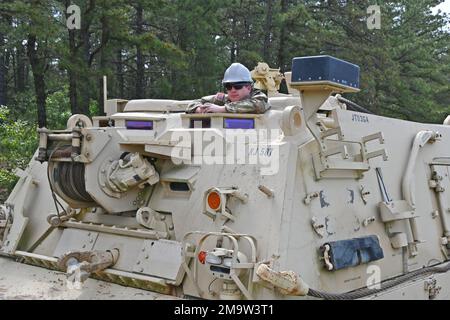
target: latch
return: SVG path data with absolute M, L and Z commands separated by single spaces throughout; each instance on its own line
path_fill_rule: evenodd
M 315 217 L 314 216 L 311 220 L 311 224 L 315 232 L 322 238 L 324 237 L 325 233 L 325 225 L 318 222 L 318 219 Z
M 141 225 L 148 229 L 157 231 L 161 236 L 166 235 L 165 238 L 169 238 L 174 237 L 174 226 L 172 217 L 170 214 L 158 212 L 149 207 L 140 207 L 136 213 L 136 221 Z
M 309 194 L 304 198 L 304 202 L 307 206 L 308 205 L 312 202 L 312 200 L 319 197 L 320 193 L 318 192 L 314 192 Z
M 332 271 L 334 268 L 333 264 L 331 262 L 331 248 L 329 244 L 325 244 L 321 249 L 322 251 L 322 255 L 319 259 L 323 260 L 325 266 L 328 271 Z
M 445 192 L 445 188 L 442 187 L 441 182 L 443 179 L 443 178 L 437 171 L 433 171 L 431 179 L 429 182 L 429 186 L 430 188 L 435 190 L 435 192 Z
M 366 205 L 368 201 L 368 196 L 370 195 L 370 191 L 365 188 L 365 186 L 361 185 L 360 187 L 360 191 L 361 197 L 363 201 L 364 204 Z
M 367 227 L 372 223 L 376 221 L 376 218 L 373 216 L 370 217 L 365 219 L 364 219 L 362 223 L 364 227 Z

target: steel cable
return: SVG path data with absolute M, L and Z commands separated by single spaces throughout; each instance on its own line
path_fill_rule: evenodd
M 351 107 L 350 110 L 366 113 L 370 114 L 374 114 L 374 113 L 363 107 L 341 96 L 336 96 L 336 97 L 338 100 L 339 101 L 346 104 Z
M 436 266 L 428 267 L 423 268 L 398 277 L 395 279 L 382 283 L 380 288 L 376 289 L 364 288 L 356 290 L 352 292 L 339 294 L 334 293 L 330 293 L 312 289 L 309 289 L 308 296 L 329 300 L 351 300 L 363 298 L 386 290 L 396 286 L 407 281 L 428 273 L 444 273 L 450 271 L 450 262 L 446 265 L 441 267 Z

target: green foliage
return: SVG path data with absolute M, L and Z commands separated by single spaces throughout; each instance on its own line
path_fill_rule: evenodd
M 288 39 L 290 43 L 299 42 L 301 49 L 293 55 L 320 54 L 330 54 L 354 63 L 361 67 L 361 92 L 350 96 L 352 100 L 378 114 L 412 121 L 441 123 L 450 111 L 449 84 L 450 66 L 449 62 L 450 46 L 450 34 L 448 30 L 449 21 L 446 17 L 432 13 L 431 9 L 442 1 L 424 0 L 384 2 L 381 5 L 381 29 L 369 30 L 366 23 L 368 6 L 373 4 L 373 1 L 362 0 L 347 2 L 330 2 L 325 5 L 325 1 L 306 1 L 306 8 L 312 20 L 302 25 L 303 20 L 293 21 L 300 28 L 313 31 L 297 40 Z M 294 5 L 285 15 L 285 21 L 298 10 Z
M 100 111 L 98 103 L 96 100 L 91 100 L 90 103 L 89 107 L 89 111 L 91 115 L 96 116 L 100 115 Z M 68 115 L 70 116 L 70 112 Z
M 431 9 L 443 0 L 400 0 L 387 2 L 363 0 L 353 1 L 303 0 L 241 0 L 219 1 L 176 0 L 132 1 L 120 0 L 78 1 L 83 19 L 82 30 L 75 30 L 71 43 L 70 34 L 65 25 L 65 2 L 49 0 L 34 2 L 19 0 L 7 0 L 0 3 L 0 9 L 7 19 L 0 20 L 0 34 L 6 41 L 0 41 L 0 46 L 8 55 L 3 59 L 6 63 L 10 112 L 10 117 L 34 123 L 37 115 L 33 76 L 25 50 L 29 32 L 36 35 L 45 65 L 45 79 L 48 95 L 46 108 L 48 127 L 63 129 L 69 110 L 97 115 L 102 113 L 102 76 L 107 74 L 109 84 L 108 97 L 134 99 L 139 89 L 143 98 L 192 99 L 221 90 L 220 83 L 225 68 L 232 62 L 239 61 L 251 68 L 264 59 L 272 66 L 288 71 L 293 57 L 309 55 L 329 54 L 361 65 L 361 93 L 349 96 L 356 102 L 379 114 L 416 121 L 441 122 L 449 111 L 450 101 L 449 18 L 431 13 Z M 383 18 L 381 30 L 368 30 L 366 23 L 368 6 L 379 2 Z M 25 64 L 25 91 L 17 88 L 20 60 Z M 142 20 L 138 21 L 138 8 L 143 10 Z
M 36 111 L 37 109 L 35 95 L 33 90 L 27 90 L 22 92 L 17 92 L 14 97 L 10 98 L 10 102 L 7 104 L 11 106 L 8 110 L 8 115 L 9 119 L 20 120 L 26 121 L 30 123 L 36 122 Z
M 68 119 L 71 115 L 71 111 L 70 102 L 68 96 L 68 87 L 64 86 L 62 90 L 49 95 L 46 100 L 47 112 L 47 121 L 49 125 L 49 129 L 65 129 Z
M 13 173 L 13 170 L 18 167 L 24 169 L 28 163 L 30 159 L 37 147 L 38 142 L 36 130 L 36 127 L 23 120 L 13 120 L 9 117 L 10 112 L 8 108 L 4 106 L 0 106 L 0 198 L 4 192 L 4 190 L 11 191 L 17 180 Z

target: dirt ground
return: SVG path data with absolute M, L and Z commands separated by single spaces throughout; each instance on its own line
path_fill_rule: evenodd
M 18 263 L 8 258 L 0 257 L 0 300 L 174 300 L 178 298 L 133 288 L 91 279 L 86 280 L 81 290 L 77 289 L 71 289 L 67 286 L 65 274 L 33 266 Z

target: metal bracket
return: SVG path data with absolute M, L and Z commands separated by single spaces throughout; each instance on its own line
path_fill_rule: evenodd
M 248 195 L 241 192 L 236 188 L 230 188 L 214 187 L 205 191 L 204 195 L 203 206 L 203 213 L 214 220 L 220 217 L 234 221 L 236 218 L 229 210 L 227 207 L 227 202 L 230 197 L 234 197 L 240 200 L 245 205 L 248 201 Z M 216 192 L 220 197 L 220 204 L 219 208 L 215 209 L 209 207 L 208 201 L 207 199 L 208 195 L 213 192 Z
M 367 143 L 375 140 L 379 140 L 379 144 L 384 144 L 385 140 L 382 132 L 377 132 L 377 133 L 369 135 L 362 137 L 361 142 L 362 144 L 361 155 L 358 155 L 354 158 L 358 161 L 361 161 L 366 162 L 372 158 L 381 157 L 382 157 L 384 162 L 388 160 L 388 156 L 385 148 L 370 152 L 367 151 Z
M 431 167 L 432 176 L 428 183 L 430 188 L 435 191 L 439 206 L 438 205 L 439 210 L 437 215 L 439 215 L 443 231 L 443 234 L 447 241 L 450 240 L 450 224 L 448 216 L 449 212 L 448 198 L 448 194 L 445 192 L 448 188 L 448 178 L 443 177 L 447 175 L 448 165 L 444 161 L 441 165 L 437 162 L 435 160 Z
M 346 146 L 342 146 L 342 147 L 335 149 L 330 150 L 326 156 L 324 153 L 320 152 L 313 155 L 313 166 L 315 171 L 316 179 L 329 178 L 361 178 L 363 173 L 367 171 L 371 168 L 368 163 L 349 160 L 350 157 Z M 330 158 L 331 155 L 340 154 L 338 153 L 342 154 L 343 160 L 334 158 Z
M 5 206 L 0 206 L 0 248 L 4 242 L 4 238 L 7 236 L 12 223 L 12 216 L 10 212 L 9 213 L 10 209 Z
M 320 135 L 321 139 L 323 139 L 330 136 L 337 135 L 339 140 L 342 140 L 343 138 L 342 131 L 340 127 L 336 127 L 338 128 L 329 129 L 320 133 L 322 134 Z
M 336 147 L 328 149 L 327 150 L 322 152 L 322 156 L 326 158 L 331 157 L 329 156 L 340 154 L 342 157 L 342 159 L 348 159 L 349 157 L 348 149 L 346 145 L 341 145 Z
M 33 179 L 32 175 L 28 173 L 20 178 L 13 191 L 5 204 L 8 209 L 7 215 L 12 217 L 13 222 L 8 232 L 5 232 L 3 242 L 1 249 L 4 253 L 12 254 L 16 251 L 17 247 L 29 220 L 29 218 L 24 215 L 24 207 L 27 198 L 33 196 L 32 192 L 29 191 L 33 183 Z
M 424 290 L 427 291 L 428 291 L 429 299 L 431 300 L 435 299 L 440 292 L 442 288 L 441 286 L 437 286 L 437 281 L 435 278 L 431 278 L 424 281 Z
M 193 271 L 185 261 L 183 261 L 183 266 L 189 279 L 191 280 L 195 287 L 199 297 L 206 298 L 203 290 L 199 287 L 198 266 L 199 262 L 197 258 L 199 255 L 205 242 L 210 238 L 219 238 L 223 237 L 229 239 L 232 246 L 233 255 L 230 270 L 230 277 L 244 295 L 246 299 L 251 300 L 253 299 L 253 281 L 256 277 L 256 272 L 255 268 L 257 265 L 256 256 L 257 250 L 255 237 L 245 234 L 234 234 L 215 232 L 192 231 L 185 234 L 182 243 L 182 248 L 187 248 L 189 243 L 187 240 L 192 237 L 197 236 L 201 237 L 194 243 L 190 243 L 191 245 L 195 247 L 195 252 L 190 252 L 184 249 L 182 253 L 183 257 L 188 258 L 193 258 Z M 249 262 L 245 263 L 239 263 L 237 257 L 239 250 L 239 242 L 244 239 L 249 245 L 251 252 Z M 248 269 L 250 273 L 248 277 L 247 286 L 244 285 L 238 276 L 237 269 Z
M 378 157 L 382 157 L 384 161 L 388 161 L 388 156 L 386 150 L 382 149 L 371 152 L 367 152 L 367 143 L 374 140 L 378 140 L 380 144 L 384 144 L 384 138 L 382 132 L 375 133 L 361 138 L 361 142 L 353 141 L 343 141 L 340 127 L 321 132 L 321 145 L 325 146 L 325 141 L 333 142 L 338 145 L 332 148 L 324 147 L 318 153 L 313 155 L 313 163 L 316 175 L 316 179 L 327 178 L 362 178 L 364 172 L 370 170 L 369 160 Z M 351 144 L 359 144 L 361 153 L 351 156 L 348 149 Z M 337 134 L 339 139 L 337 140 L 325 140 L 323 138 Z M 329 157 L 337 154 L 341 154 L 343 160 Z
M 68 221 L 80 212 L 78 212 L 76 210 L 69 207 L 68 207 L 66 210 L 67 214 L 53 214 L 46 217 L 47 221 L 51 226 L 55 227 L 59 227 L 63 222 Z
M 375 140 L 379 140 L 380 145 L 381 144 L 384 144 L 385 140 L 382 132 L 378 132 L 378 133 L 373 134 L 362 137 L 362 142 L 364 145 L 364 147 L 367 143 L 367 142 Z

